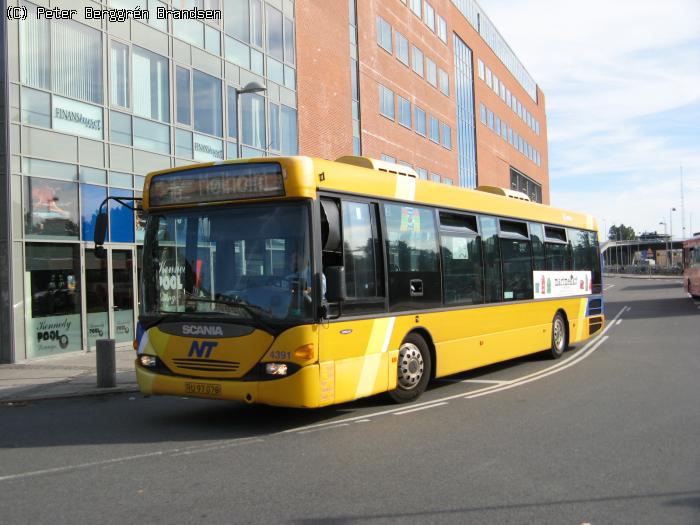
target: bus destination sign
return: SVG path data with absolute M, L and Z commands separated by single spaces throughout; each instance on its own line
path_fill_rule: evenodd
M 279 163 L 268 162 L 264 163 L 232 164 L 203 167 L 180 172 L 157 175 L 152 178 L 149 189 L 149 205 L 154 207 L 171 205 L 209 203 L 242 199 L 284 196 L 284 188 L 282 168 Z

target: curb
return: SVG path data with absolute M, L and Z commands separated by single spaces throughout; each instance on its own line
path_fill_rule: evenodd
M 6 406 L 16 404 L 22 404 L 31 402 L 58 399 L 64 399 L 80 397 L 93 397 L 112 394 L 139 392 L 137 383 L 128 385 L 106 388 L 93 388 L 78 392 L 72 392 L 57 394 L 30 395 L 23 397 L 20 395 L 16 397 L 0 398 L 0 406 Z
M 632 279 L 655 280 L 682 279 L 684 275 L 664 276 L 656 276 L 642 275 L 620 274 L 604 274 L 603 276 L 606 278 L 619 278 Z

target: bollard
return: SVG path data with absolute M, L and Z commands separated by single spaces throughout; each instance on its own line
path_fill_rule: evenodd
M 105 388 L 116 387 L 116 366 L 115 343 L 115 339 L 102 339 L 96 341 L 96 357 L 97 379 L 97 388 Z

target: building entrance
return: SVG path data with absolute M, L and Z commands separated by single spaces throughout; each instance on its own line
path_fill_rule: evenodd
M 113 246 L 106 245 L 107 256 L 104 260 L 96 257 L 92 248 L 85 248 L 84 258 L 85 262 L 85 289 L 86 335 L 85 340 L 89 349 L 95 348 L 97 339 L 114 338 L 117 345 L 131 344 L 134 338 L 136 303 L 136 279 L 134 268 L 135 251 L 133 247 Z

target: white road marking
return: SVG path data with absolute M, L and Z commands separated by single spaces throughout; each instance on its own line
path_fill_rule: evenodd
M 578 359 L 575 360 L 568 363 L 564 366 L 525 380 L 520 380 L 511 384 L 500 387 L 490 389 L 489 391 L 471 394 L 464 396 L 465 399 L 471 399 L 506 390 L 528 383 L 542 379 L 548 376 L 559 372 L 576 364 L 584 359 L 597 350 L 597 348 L 609 338 L 608 336 L 604 336 L 599 340 L 583 354 L 577 353 Z
M 606 291 L 616 286 L 615 284 L 611 284 L 609 285 L 608 285 L 604 287 L 604 291 Z
M 93 467 L 112 465 L 119 463 L 153 457 L 182 454 L 185 452 L 200 449 L 213 449 L 260 442 L 265 441 L 260 438 L 244 438 L 231 441 L 222 441 L 211 443 L 204 445 L 199 444 L 185 447 L 161 450 L 140 454 L 108 459 L 63 466 L 2 476 L 0 476 L 0 482 L 51 474 L 67 472 Z
M 625 312 L 631 309 L 629 306 L 624 306 L 616 315 L 605 328 L 586 344 L 580 351 L 565 359 L 559 361 L 555 364 L 549 367 L 544 369 L 511 381 L 506 387 L 523 381 L 532 377 L 547 374 L 552 370 L 563 369 L 568 363 L 577 358 L 598 342 Z M 401 408 L 394 408 L 360 416 L 352 417 L 340 420 L 343 422 L 350 422 L 394 413 L 404 410 Z M 431 405 L 441 402 L 465 397 L 465 393 L 460 393 L 412 405 L 415 408 Z M 319 428 L 339 423 L 335 420 L 334 422 L 320 423 L 314 425 L 289 429 L 282 432 L 282 434 L 289 433 L 296 433 L 310 429 Z M 504 388 L 504 386 L 498 385 L 493 385 L 467 394 L 472 395 Z
M 436 403 L 426 406 L 419 407 L 401 411 L 399 412 L 395 412 L 394 415 L 401 415 L 411 413 L 417 411 L 434 408 L 440 406 L 446 405 L 449 403 L 445 402 L 439 402 L 441 403 Z
M 618 324 L 618 326 L 622 323 L 622 319 L 618 319 L 616 323 L 617 326 Z
M 343 423 L 339 423 L 334 425 L 328 426 L 321 428 L 316 428 L 299 432 L 301 434 L 305 434 L 324 430 L 328 430 L 338 428 L 349 426 L 349 424 L 344 422 Z
M 506 384 L 511 382 L 513 381 L 497 380 L 489 380 L 471 379 L 460 381 L 462 383 L 473 383 L 494 384 Z
M 219 445 L 219 446 L 204 447 L 200 448 L 172 454 L 173 457 L 180 456 L 190 455 L 199 453 L 225 449 L 233 447 L 247 444 L 263 442 L 263 439 L 258 438 L 256 439 L 248 440 L 244 442 L 239 441 L 231 443 Z

